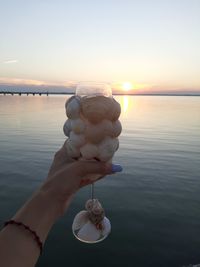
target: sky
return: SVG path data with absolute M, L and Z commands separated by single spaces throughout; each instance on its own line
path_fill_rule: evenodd
M 27 86 L 31 85 L 38 86 L 63 86 L 67 88 L 81 81 L 87 81 L 108 82 L 117 90 L 138 92 L 143 91 L 148 92 L 157 91 L 164 92 L 169 91 L 200 92 L 200 0 L 100 0 L 36 0 L 32 1 L 14 0 L 0 0 L 0 85 L 22 85 Z

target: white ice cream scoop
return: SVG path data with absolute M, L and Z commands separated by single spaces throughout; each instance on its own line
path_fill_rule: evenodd
M 68 139 L 65 144 L 67 151 L 67 152 L 69 156 L 69 157 L 74 158 L 79 158 L 80 156 L 80 149 L 75 146 L 70 139 Z
M 119 142 L 117 138 L 106 137 L 98 146 L 98 152 L 99 150 L 98 158 L 102 161 L 106 162 L 110 160 L 114 155 L 114 154 L 118 148 L 119 144 Z
M 113 122 L 112 125 L 113 129 L 112 127 L 113 132 L 112 130 L 112 135 L 113 137 L 117 137 L 121 134 L 122 128 L 121 124 L 119 120 L 117 120 Z
M 80 148 L 80 150 L 82 158 L 88 160 L 93 159 L 98 157 L 98 147 L 95 145 L 90 143 L 86 143 L 85 145 Z
M 66 121 L 63 127 L 64 134 L 68 137 L 69 137 L 70 133 L 70 132 L 72 129 L 71 124 L 71 120 L 69 119 L 67 120 Z
M 86 126 L 85 125 L 84 121 L 82 119 L 78 118 L 76 119 L 72 119 L 71 122 L 71 129 L 72 129 L 74 133 L 79 134 L 83 134 Z
M 84 96 L 81 100 L 81 109 L 83 116 L 87 119 L 92 123 L 96 124 L 100 122 L 108 117 L 108 113 L 110 112 L 110 108 L 112 107 L 113 99 L 108 97 L 100 96 L 96 96 L 95 97 L 91 97 L 85 98 Z
M 73 119 L 79 118 L 80 111 L 81 107 L 80 102 L 80 98 L 77 96 L 73 96 L 69 99 L 68 100 L 65 105 L 66 110 L 66 114 L 68 118 Z
M 79 147 L 80 148 L 82 146 L 86 143 L 85 136 L 82 134 L 77 134 L 72 131 L 71 130 L 69 138 L 71 142 L 75 147 Z
M 118 120 L 119 117 L 121 112 L 121 107 L 119 103 L 113 98 L 112 101 L 113 99 L 112 106 L 111 105 L 110 109 L 107 115 L 108 117 L 111 121 L 115 121 Z
M 107 120 L 102 120 L 101 122 L 97 124 L 93 124 L 88 121 L 86 121 L 86 125 L 85 134 L 86 138 L 89 142 L 94 143 L 96 144 L 101 142 L 105 137 L 106 136 L 112 136 L 113 134 L 113 126 L 111 121 Z
M 90 98 L 81 98 L 78 96 L 72 96 L 66 103 L 66 107 L 67 115 L 69 118 L 66 122 L 63 128 L 65 135 L 69 137 L 69 147 L 70 155 L 73 155 L 73 157 L 81 157 L 86 160 L 97 159 L 104 162 L 109 161 L 113 157 L 115 152 L 118 148 L 120 142 L 116 138 L 120 134 L 122 129 L 121 124 L 118 119 L 120 112 L 120 106 L 117 101 L 112 98 L 107 98 L 103 96 L 99 96 Z

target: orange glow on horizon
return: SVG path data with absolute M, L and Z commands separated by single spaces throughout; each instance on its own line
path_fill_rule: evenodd
M 132 83 L 128 82 L 124 82 L 122 85 L 123 92 L 124 91 L 129 91 L 133 89 L 134 89 L 134 87 Z

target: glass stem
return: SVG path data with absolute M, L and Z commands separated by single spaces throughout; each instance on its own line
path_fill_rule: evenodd
M 92 183 L 91 186 L 90 196 L 93 201 L 94 198 L 94 183 Z

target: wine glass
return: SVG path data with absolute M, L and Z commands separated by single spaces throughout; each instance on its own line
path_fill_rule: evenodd
M 75 237 L 79 240 L 86 243 L 96 243 L 101 241 L 105 239 L 109 234 L 111 230 L 111 225 L 109 219 L 105 217 L 104 211 L 100 203 L 94 196 L 94 183 L 92 183 L 91 186 L 90 194 L 90 198 L 86 203 L 86 210 L 84 210 L 78 213 L 74 219 L 73 225 L 72 226 L 72 230 Z M 76 96 L 80 97 L 81 98 L 93 98 L 101 96 L 108 98 L 112 98 L 112 92 L 111 87 L 108 85 L 110 84 L 102 83 L 86 82 L 82 82 L 77 85 L 76 92 Z M 94 222 L 93 227 L 91 223 L 89 223 L 83 227 L 86 227 L 83 229 L 87 232 L 85 234 L 81 232 L 81 235 L 80 233 L 81 229 L 77 229 L 79 225 L 79 221 L 81 223 L 83 223 L 86 218 L 88 211 L 91 216 L 91 211 L 93 207 L 97 207 L 96 211 L 97 215 L 93 214 L 93 221 L 99 217 L 103 216 L 103 221 L 107 228 L 106 232 L 105 229 L 101 229 L 100 224 L 95 226 Z M 99 229 L 95 229 L 96 226 Z M 92 238 L 96 235 L 96 238 Z M 99 209 L 99 215 L 98 212 L 98 207 Z

